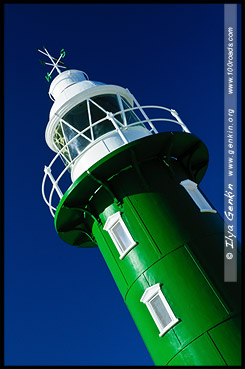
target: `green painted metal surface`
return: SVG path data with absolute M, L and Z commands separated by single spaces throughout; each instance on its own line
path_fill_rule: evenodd
M 178 338 L 175 333 L 173 328 L 167 332 L 163 337 L 159 337 L 159 331 L 148 310 L 145 304 L 143 304 L 140 300 L 146 288 L 150 286 L 149 282 L 148 282 L 143 273 L 135 282 L 131 287 L 126 297 L 126 303 L 129 310 L 144 341 L 148 350 L 150 353 L 155 364 L 158 365 L 164 365 L 176 354 L 177 354 L 181 347 Z
M 211 338 L 215 343 L 219 349 L 220 353 L 226 362 L 230 366 L 232 365 L 237 366 L 241 365 L 241 316 L 237 316 L 231 319 L 230 319 L 215 327 L 208 332 Z
M 182 345 L 186 345 L 195 338 L 220 322 L 228 318 L 229 315 L 196 264 L 188 253 L 187 248 L 183 246 L 172 252 L 155 264 L 144 273 L 151 286 L 160 281 L 163 283 L 162 290 L 168 302 L 172 308 L 177 318 L 182 320 L 175 326 L 175 332 Z
M 90 197 L 101 187 L 94 178 L 96 178 L 108 184 L 111 189 L 111 178 L 117 178 L 129 165 L 135 169 L 135 157 L 143 163 L 148 161 L 149 159 L 154 158 L 160 161 L 171 162 L 172 171 L 174 176 L 175 161 L 171 157 L 178 158 L 178 173 L 185 174 L 184 168 L 188 168 L 188 172 L 189 178 L 194 180 L 197 184 L 200 182 L 207 168 L 208 162 L 208 152 L 206 147 L 198 138 L 193 135 L 182 132 L 164 132 L 137 140 L 119 148 L 100 160 L 89 169 L 91 176 L 86 172 L 81 175 L 70 187 L 66 192 L 60 201 L 55 214 L 55 228 L 59 235 L 64 241 L 69 243 L 65 235 L 68 230 L 66 224 L 67 218 L 64 222 L 63 207 L 72 208 L 81 208 L 85 209 L 88 204 Z M 102 191 L 96 194 L 100 199 L 97 203 L 97 215 L 101 214 L 104 210 L 114 202 L 114 198 L 102 186 Z M 137 191 L 144 188 L 140 180 L 140 186 Z M 70 214 L 71 219 L 68 221 L 72 223 L 73 219 L 72 214 Z M 87 215 L 86 219 L 85 223 L 90 222 Z M 73 231 L 73 227 L 70 227 L 69 232 Z M 128 178 L 132 187 L 132 181 Z M 120 190 L 116 186 L 115 191 Z M 81 215 L 81 223 L 83 219 L 83 215 Z M 70 236 L 73 240 L 72 232 Z M 62 230 L 65 225 L 65 231 Z
M 102 231 L 101 227 L 97 226 L 99 225 L 94 225 L 93 230 L 93 232 L 98 242 L 99 247 L 100 245 L 100 250 L 105 260 L 107 265 L 110 270 L 119 290 L 124 298 L 128 290 L 128 283 L 123 273 L 122 272 L 120 265 L 120 261 L 117 254 L 116 258 L 111 250 L 114 249 L 111 244 L 111 240 L 109 239 L 108 238 L 106 233 Z
M 239 341 L 240 327 L 235 322 L 240 311 L 240 284 L 223 284 L 224 223 L 219 214 L 209 213 L 201 213 L 198 207 L 180 183 L 184 179 L 190 179 L 199 184 L 207 168 L 208 154 L 205 145 L 193 135 L 176 132 L 169 132 L 138 140 L 120 148 L 95 164 L 90 170 L 79 177 L 62 198 L 55 214 L 55 224 L 57 232 L 64 241 L 73 245 L 88 247 L 98 246 L 105 260 L 146 345 L 156 365 L 226 365 L 226 361 L 230 363 L 238 362 L 233 351 L 226 355 L 221 354 L 226 348 L 227 340 L 222 341 L 222 329 L 226 329 L 226 335 L 233 334 Z M 159 282 L 162 291 L 179 322 L 161 337 L 157 327 L 145 304 L 140 301 L 145 289 Z M 121 211 L 121 216 L 136 244 L 122 260 L 109 234 L 103 228 L 108 216 Z M 209 264 L 208 254 L 212 259 Z
M 213 342 L 207 332 L 195 340 L 176 355 L 167 365 L 172 366 L 183 366 L 187 365 L 194 366 L 227 366 L 225 361 L 220 354 L 218 349 L 215 346 Z

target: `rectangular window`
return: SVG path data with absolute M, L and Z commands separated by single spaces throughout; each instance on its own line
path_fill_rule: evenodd
M 188 179 L 181 181 L 180 183 L 185 189 L 188 193 L 199 208 L 201 212 L 207 212 L 216 213 L 217 211 L 213 209 L 204 197 L 197 187 L 197 184 L 194 182 Z
M 161 326 L 164 327 L 168 326 L 171 322 L 171 318 L 168 313 L 164 306 L 164 304 L 160 296 L 158 294 L 152 298 L 149 302 Z
M 118 212 L 108 217 L 103 229 L 107 231 L 109 231 L 108 232 L 118 251 L 120 256 L 120 259 L 124 258 L 127 253 L 137 244 L 133 239 L 122 218 L 120 212 Z
M 159 282 L 158 283 L 146 289 L 140 301 L 145 303 L 153 319 L 159 330 L 159 336 L 162 336 L 172 327 L 179 321 L 175 316 L 168 303 L 161 290 Z

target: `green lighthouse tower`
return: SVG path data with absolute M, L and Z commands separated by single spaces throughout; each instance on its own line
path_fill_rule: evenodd
M 208 150 L 202 141 L 190 132 L 175 110 L 153 105 L 141 106 L 129 90 L 122 87 L 89 80 L 84 72 L 66 68 L 61 59 L 65 53 L 63 49 L 59 58 L 53 58 L 45 48 L 41 52 L 50 58 L 53 69 L 45 78 L 49 81 L 55 68 L 58 74 L 50 84 L 49 95 L 54 102 L 51 109 L 45 135 L 47 144 L 56 154 L 49 166 L 45 166 L 42 187 L 42 194 L 54 218 L 56 231 L 62 240 L 71 245 L 81 247 L 98 247 L 134 320 L 155 364 L 172 366 L 201 365 L 220 366 L 241 365 L 240 298 L 240 253 L 237 249 L 237 283 L 224 282 L 224 221 L 198 187 L 208 167 Z M 155 126 L 155 122 L 163 127 L 165 122 L 172 123 L 173 130 L 159 133 Z M 54 168 L 60 157 L 64 164 L 60 173 L 54 177 Z M 152 119 L 148 111 L 154 111 Z M 48 197 L 47 186 L 51 183 Z

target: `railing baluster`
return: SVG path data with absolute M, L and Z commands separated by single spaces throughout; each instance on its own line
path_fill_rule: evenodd
M 51 168 L 46 166 L 44 168 L 44 172 L 48 175 L 53 185 L 53 186 L 57 193 L 60 198 L 64 197 L 63 196 L 63 194 L 60 188 L 54 178 L 52 174 L 51 173 Z
M 42 184 L 42 193 L 44 200 L 48 205 L 51 213 L 54 217 L 54 212 L 56 209 L 56 207 L 52 206 L 52 199 L 54 190 L 56 191 L 60 199 L 64 196 L 58 184 L 61 178 L 64 174 L 73 164 L 80 154 L 76 157 L 63 169 L 59 175 L 56 181 L 51 173 L 51 168 L 55 161 L 61 155 L 63 150 L 73 141 L 80 135 L 81 137 L 88 129 L 93 130 L 93 127 L 104 122 L 107 118 L 111 121 L 114 126 L 115 130 L 108 132 L 108 136 L 112 133 L 116 131 L 120 135 L 125 145 L 128 141 L 122 131 L 125 126 L 119 122 L 116 118 L 117 114 L 122 114 L 124 120 L 124 125 L 126 119 L 126 112 L 137 110 L 140 110 L 145 119 L 133 123 L 128 125 L 128 128 L 136 126 L 141 124 L 145 122 L 149 123 L 150 127 L 149 132 L 152 133 L 158 133 L 158 132 L 152 122 L 155 121 L 167 121 L 175 123 L 181 126 L 184 132 L 190 133 L 187 127 L 180 118 L 175 110 L 159 106 L 152 105 L 140 106 L 138 102 L 135 98 L 134 100 L 137 106 L 132 107 L 127 109 L 123 109 L 122 103 L 120 106 L 121 110 L 116 113 L 106 112 L 107 114 L 105 118 L 100 119 L 96 122 L 92 123 L 91 115 L 89 114 L 90 125 L 80 132 L 77 131 L 78 133 L 57 152 L 55 156 L 51 161 L 48 167 L 46 165 L 44 168 L 44 172 L 45 172 Z M 150 119 L 146 114 L 143 109 L 150 108 L 164 110 L 168 111 L 176 120 L 169 119 L 163 118 L 156 118 Z M 45 191 L 45 183 L 48 176 L 52 184 L 52 188 L 49 194 L 49 199 L 46 198 Z M 97 142 L 92 136 L 92 142 L 80 153 L 84 153 L 89 150 L 92 145 Z M 104 139 L 107 135 L 104 135 L 103 138 Z M 89 102 L 87 99 L 87 105 Z

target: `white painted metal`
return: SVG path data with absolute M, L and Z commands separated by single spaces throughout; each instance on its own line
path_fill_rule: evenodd
M 124 125 L 127 126 L 127 122 L 125 113 L 124 108 L 123 106 L 121 97 L 119 93 L 117 93 L 117 97 L 121 112 L 122 112 Z
M 119 259 L 123 259 L 128 253 L 128 252 L 134 248 L 137 244 L 134 240 L 129 231 L 121 216 L 121 212 L 116 212 L 107 218 L 106 222 L 103 228 L 104 230 L 108 231 L 109 234 L 119 253 Z M 120 236 L 115 232 L 115 228 L 116 226 L 120 226 L 121 228 L 121 232 Z
M 65 89 L 74 84 L 79 82 L 86 81 L 86 77 L 84 72 L 77 70 L 67 70 L 56 76 L 54 80 L 51 82 L 49 90 L 49 94 L 55 99 L 53 100 L 57 100 L 59 96 Z
M 63 196 L 63 194 L 58 185 L 57 184 L 57 180 L 56 182 L 52 174 L 51 173 L 51 168 L 46 166 L 44 168 L 45 175 L 46 173 L 49 177 L 53 185 L 53 186 L 57 193 L 60 198 L 64 197 Z
M 93 145 L 88 146 L 80 156 L 75 160 L 74 164 L 71 169 L 71 177 L 73 183 L 77 178 L 94 164 L 101 159 L 113 151 L 126 144 L 146 136 L 150 135 L 150 131 L 143 127 L 133 127 L 127 130 L 112 131 L 103 136 Z M 119 132 L 124 136 L 126 141 L 124 141 L 119 133 Z
M 54 131 L 60 119 L 69 111 L 78 104 L 88 99 L 99 95 L 110 94 L 116 95 L 118 93 L 127 101 L 129 102 L 130 106 L 133 106 L 133 102 L 130 95 L 127 90 L 121 87 L 112 85 L 106 85 L 99 82 L 83 81 L 74 84 L 67 88 L 60 94 L 58 98 L 54 103 L 50 111 L 50 119 L 47 126 L 45 133 L 45 138 L 48 145 L 53 151 L 57 151 L 52 139 L 53 137 Z
M 103 157 L 124 144 L 116 131 L 111 131 L 97 141 L 87 146 L 82 155 L 77 158 L 73 159 L 69 165 L 65 167 L 58 177 L 55 182 L 57 184 L 70 167 L 71 170 L 72 178 L 72 182 L 92 165 Z M 149 119 L 145 119 L 126 127 L 124 134 L 129 142 L 131 142 L 147 135 L 152 135 L 151 131 L 142 127 L 141 132 L 139 132 L 140 127 L 137 125 L 140 123 L 147 123 Z M 45 186 L 47 177 L 47 173 L 45 173 L 42 184 L 42 192 L 44 200 L 48 205 L 53 216 L 56 209 L 56 207 L 52 205 L 53 195 L 54 191 L 58 192 L 57 190 L 57 186 L 54 185 L 54 181 L 52 181 L 53 186 L 50 193 L 48 201 L 45 194 Z M 83 134 L 85 130 L 83 130 L 71 139 L 63 148 L 64 149 L 58 151 L 48 167 L 51 168 L 55 163 L 57 158 L 58 158 L 62 155 L 62 151 L 74 140 L 81 134 Z M 172 122 L 183 127 L 179 121 L 165 118 L 155 118 L 150 121 L 166 122 Z M 150 105 L 148 106 L 141 106 L 141 109 L 152 108 L 163 110 L 171 112 L 171 109 Z M 92 124 L 86 129 L 90 129 L 94 126 L 103 122 L 105 118 Z M 124 109 L 124 113 L 131 110 L 133 111 L 139 109 L 138 107 L 129 109 Z M 132 129 L 137 127 L 137 132 Z M 68 189 L 65 187 L 64 192 Z M 117 116 L 116 112 L 113 116 Z
M 144 110 L 143 110 L 138 102 L 134 96 L 132 94 L 135 103 L 136 103 L 137 106 L 140 110 L 143 115 L 146 119 L 146 120 L 152 129 L 154 133 L 158 133 L 156 129 L 152 123 L 151 122 Z
M 47 177 L 47 172 L 44 176 L 42 186 L 42 192 L 44 200 L 49 206 L 52 215 L 54 216 L 54 212 L 57 208 L 52 205 L 53 193 L 54 191 L 58 192 L 57 187 L 54 183 L 57 184 L 68 169 L 71 168 L 71 179 L 74 181 L 92 165 L 106 155 L 115 150 L 119 147 L 125 144 L 119 135 L 116 130 L 108 133 L 104 136 L 97 140 L 92 139 L 93 142 L 88 145 L 79 157 L 72 160 L 69 165 L 65 167 L 56 180 L 51 180 L 50 175 L 49 177 L 53 185 L 48 201 L 45 194 L 45 185 Z M 120 127 L 129 143 L 142 137 L 152 134 L 151 130 L 143 127 L 139 127 L 139 124 L 149 123 L 149 118 L 148 118 L 124 127 Z M 49 168 L 53 166 L 56 161 L 56 159 L 62 155 L 62 151 L 74 140 L 80 135 L 84 136 L 84 132 L 103 122 L 106 118 L 106 117 L 94 123 L 82 131 L 77 133 L 61 150 L 59 150 L 51 162 Z M 152 121 L 164 122 L 172 122 L 181 126 L 184 131 L 183 122 L 181 122 L 166 118 L 155 118 L 150 120 Z M 141 106 L 140 109 L 153 108 L 167 111 L 171 113 L 171 109 L 163 107 L 151 105 L 146 106 Z M 121 111 L 114 114 L 114 117 L 120 113 L 131 111 L 139 110 L 139 107 L 133 107 Z M 54 146 L 55 152 L 58 149 Z M 57 123 L 60 120 L 58 116 Z
M 140 302 L 141 302 L 145 303 L 151 315 L 159 330 L 159 334 L 160 338 L 162 336 L 172 327 L 179 321 L 174 314 L 171 308 L 163 294 L 161 290 L 160 283 L 158 283 L 154 285 L 147 288 L 144 292 L 140 300 Z M 153 299 L 154 299 L 158 296 L 162 304 L 161 308 L 159 305 L 159 311 L 157 311 L 153 308 L 152 303 Z M 166 325 L 163 325 L 161 317 L 161 310 L 162 310 L 163 317 L 167 311 L 167 313 L 171 322 Z
M 54 67 L 53 68 L 50 72 L 49 74 L 51 77 L 52 72 L 56 69 L 56 72 L 57 70 L 58 74 L 60 74 L 62 73 L 59 68 L 67 68 L 61 65 L 59 65 L 60 59 L 62 58 L 62 54 L 61 53 L 59 57 L 55 62 L 55 58 L 51 56 L 45 47 L 44 48 L 45 52 L 41 51 L 43 50 L 37 49 L 37 50 L 41 53 L 45 55 L 50 59 L 51 63 L 52 64 L 48 63 L 45 62 L 46 65 L 50 65 Z
M 179 183 L 183 186 L 200 210 L 200 212 L 204 212 L 217 213 L 217 211 L 211 207 L 211 206 L 208 202 L 204 197 L 202 193 L 199 191 L 197 183 L 194 182 L 188 179 L 184 180 Z
M 190 132 L 186 126 L 182 121 L 178 114 L 175 110 L 171 109 L 170 111 L 173 116 L 175 117 L 182 127 L 184 132 L 190 133 Z
M 185 133 L 190 131 L 188 129 L 179 117 L 175 110 L 153 105 L 141 106 L 129 90 L 115 85 L 107 85 L 100 82 L 92 81 L 87 80 L 84 72 L 76 70 L 68 70 L 59 74 L 51 83 L 49 93 L 51 98 L 55 101 L 50 111 L 49 120 L 45 133 L 46 142 L 51 149 L 57 153 L 48 167 L 45 167 L 45 172 L 42 185 L 42 193 L 45 201 L 48 205 L 53 216 L 56 208 L 52 203 L 54 190 L 56 191 L 59 197 L 63 196 L 62 192 L 58 184 L 65 172 L 69 169 L 72 183 L 83 173 L 89 169 L 92 165 L 113 151 L 128 143 L 158 132 L 153 122 L 172 122 L 179 125 Z M 64 119 L 65 115 L 75 107 L 83 102 L 86 104 L 88 116 L 88 125 L 81 132 Z M 106 94 L 113 95 L 117 98 L 119 110 L 113 113 L 105 109 L 92 99 Z M 158 118 L 150 119 L 144 109 L 158 109 L 160 113 L 163 110 L 171 113 L 176 120 L 165 118 Z M 67 164 L 55 180 L 51 172 L 51 167 L 56 163 L 56 159 L 63 156 Z M 60 122 L 66 144 L 59 150 L 54 141 L 54 135 L 56 128 Z M 87 142 L 82 150 L 83 142 L 79 147 L 79 152 L 77 156 L 72 159 L 70 149 L 70 145 L 76 143 L 80 136 Z M 112 130 L 100 136 L 96 136 L 94 131 L 100 124 L 103 130 L 103 123 L 109 120 L 112 124 Z M 91 110 L 94 104 L 105 116 L 93 123 Z M 64 130 L 65 125 L 70 128 L 75 136 L 67 142 L 65 137 Z M 47 200 L 45 193 L 45 187 L 47 176 L 51 182 L 52 187 Z M 122 99 L 128 104 L 128 108 L 124 109 Z M 69 161 L 64 155 L 65 149 L 69 154 Z M 132 121 L 127 122 L 127 117 L 131 114 Z M 86 135 L 91 132 L 91 139 Z

